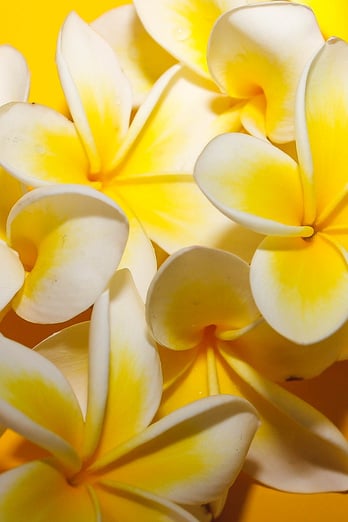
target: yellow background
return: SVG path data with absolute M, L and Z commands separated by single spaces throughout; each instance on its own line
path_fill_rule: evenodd
M 24 54 L 28 62 L 31 73 L 31 89 L 30 100 L 57 108 L 63 107 L 63 97 L 60 89 L 54 61 L 56 40 L 59 29 L 68 13 L 74 10 L 88 22 L 99 16 L 103 12 L 127 1 L 105 0 L 59 0 L 53 3 L 41 0 L 18 0 L 14 2 L 3 2 L 0 17 L 0 44 L 10 43 Z M 344 494 L 298 495 L 279 492 L 255 484 L 242 474 L 231 491 L 221 522 L 298 522 L 346 522 L 348 518 L 348 495 Z M 319 377 L 302 383 L 291 383 L 287 387 L 307 399 L 324 413 L 348 435 L 348 395 L 347 390 L 348 362 L 337 364 Z M 6 319 L 1 328 L 2 332 L 11 338 L 14 331 L 17 339 L 28 344 L 35 344 L 39 336 L 36 327 L 30 326 L 10 315 L 10 319 Z M 40 329 L 47 335 L 50 329 Z M 18 332 L 24 338 L 19 339 Z

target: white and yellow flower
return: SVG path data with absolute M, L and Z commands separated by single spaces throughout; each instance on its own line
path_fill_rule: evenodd
M 302 347 L 284 341 L 277 346 L 278 339 L 273 336 L 269 328 L 261 329 L 260 346 L 258 346 L 260 316 L 253 300 L 249 283 L 249 266 L 229 252 L 201 247 L 190 247 L 170 256 L 161 266 L 150 287 L 146 307 L 147 318 L 152 334 L 158 343 L 164 374 L 164 395 L 159 414 L 163 415 L 199 397 L 225 393 L 242 396 L 253 404 L 260 416 L 261 424 L 253 440 L 243 469 L 255 479 L 274 488 L 295 492 L 345 491 L 348 486 L 348 443 L 341 432 L 323 415 L 308 404 L 262 375 L 249 364 L 247 356 L 253 353 L 250 343 L 254 344 L 254 360 L 259 363 L 263 356 L 270 363 L 274 375 L 278 378 L 285 365 L 269 359 L 270 345 L 263 353 L 262 346 L 273 342 L 273 351 L 286 349 L 280 356 L 287 357 L 289 376 L 301 371 L 299 363 L 303 357 L 305 373 L 314 357 L 318 356 L 317 367 L 325 364 L 325 348 L 330 350 L 330 344 L 313 346 L 311 352 L 307 351 L 307 358 L 296 354 Z M 334 348 L 338 338 L 332 340 L 331 344 Z
M 38 348 L 38 353 L 2 337 L 0 344 L 0 423 L 41 448 L 43 455 L 0 474 L 0 515 L 3 522 L 25 519 L 29 521 L 44 517 L 56 522 L 112 520 L 116 517 L 128 522 L 136 520 L 166 522 L 171 521 L 194 522 L 201 519 L 192 515 L 201 504 L 214 499 L 232 482 L 238 473 L 258 424 L 254 409 L 245 400 L 225 395 L 207 398 L 193 403 L 152 424 L 161 397 L 162 379 L 158 355 L 147 333 L 143 305 L 128 277 L 128 271 L 118 271 L 111 287 L 111 304 L 110 311 L 107 291 L 98 299 L 94 307 L 90 326 L 88 368 L 88 376 L 76 369 L 75 338 L 81 339 L 81 327 L 85 332 L 86 324 L 76 325 L 43 342 Z M 85 375 L 85 382 L 71 379 L 83 404 L 78 401 L 69 381 L 46 356 L 62 358 L 71 375 Z M 10 432 L 5 432 L 0 441 L 0 447 L 9 447 Z M 22 441 L 22 456 L 26 442 Z
M 238 111 L 243 128 L 253 135 L 267 137 L 274 142 L 280 143 L 291 142 L 294 138 L 294 100 L 299 78 L 307 62 L 320 47 L 324 41 L 312 10 L 304 6 L 287 2 L 252 2 L 235 0 L 225 1 L 179 0 L 179 1 L 167 0 L 159 4 L 154 0 L 134 0 L 134 4 L 141 19 L 151 36 L 176 58 L 202 76 L 213 81 L 223 94 L 228 95 L 230 103 Z
M 32 190 L 20 198 L 12 208 L 7 218 L 6 229 L 6 241 L 0 242 L 0 310 L 4 309 L 9 303 L 19 316 L 29 321 L 39 323 L 54 323 L 66 321 L 91 306 L 105 288 L 118 266 L 128 238 L 128 222 L 122 210 L 110 199 L 91 188 L 73 185 L 58 185 L 44 187 Z
M 236 133 L 227 134 L 214 139 L 202 153 L 196 165 L 196 180 L 205 194 L 223 213 L 243 225 L 267 236 L 257 248 L 251 264 L 251 285 L 255 300 L 264 317 L 274 329 L 286 337 L 298 343 L 313 343 L 331 335 L 346 322 L 348 315 L 348 281 L 347 258 L 348 239 L 347 218 L 347 150 L 346 143 L 348 106 L 347 75 L 348 43 L 332 38 L 325 44 L 304 73 L 297 97 L 297 147 L 299 163 L 264 140 Z

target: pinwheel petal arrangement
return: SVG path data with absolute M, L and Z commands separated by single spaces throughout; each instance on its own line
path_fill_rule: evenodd
M 7 522 L 50 520 L 54 522 L 196 522 L 221 521 L 252 522 L 252 517 L 229 507 L 243 475 L 263 491 L 298 497 L 346 499 L 348 480 L 347 400 L 339 416 L 330 415 L 318 395 L 305 394 L 300 387 L 324 380 L 334 391 L 334 368 L 346 373 L 348 353 L 348 148 L 348 54 L 347 5 L 343 2 L 308 1 L 186 0 L 121 0 L 87 18 L 70 4 L 57 31 L 55 59 L 63 102 L 32 95 L 30 85 L 35 79 L 25 52 L 9 41 L 0 42 L 0 472 L 0 521 Z M 333 406 L 343 400 L 331 391 Z

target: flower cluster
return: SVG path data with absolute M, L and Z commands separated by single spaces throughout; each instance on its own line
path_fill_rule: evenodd
M 326 8 L 323 1 L 174 0 L 135 0 L 123 3 L 88 24 L 74 11 L 68 15 L 57 38 L 56 65 L 67 106 L 61 111 L 29 99 L 30 76 L 25 57 L 11 45 L 0 45 L 0 342 L 0 521 L 7 522 L 50 520 L 54 522 L 206 522 L 220 518 L 230 488 L 241 470 L 266 487 L 297 493 L 342 492 L 348 490 L 348 440 L 324 414 L 286 389 L 283 381 L 316 377 L 336 362 L 348 359 L 348 148 L 348 29 L 340 23 L 347 12 L 338 0 Z M 18 332 L 5 336 L 3 326 L 10 314 L 37 326 L 41 342 L 21 344 Z M 46 325 L 52 325 L 53 335 L 47 336 Z

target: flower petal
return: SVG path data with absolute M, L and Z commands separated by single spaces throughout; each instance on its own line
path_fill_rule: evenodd
M 142 103 L 145 97 L 156 80 L 170 67 L 174 64 L 174 59 L 152 39 L 145 30 L 138 17 L 133 5 L 128 5 L 120 6 L 104 13 L 90 24 L 92 28 L 98 32 L 109 44 L 116 53 L 126 77 L 131 81 L 135 105 Z
M 311 10 L 303 6 L 286 2 L 267 2 L 269 3 L 251 5 L 232 10 L 219 18 L 212 31 L 208 51 L 208 62 L 212 75 L 224 92 L 233 98 L 247 99 L 264 93 L 266 100 L 265 131 L 272 141 L 283 143 L 294 139 L 294 121 L 295 95 L 300 75 L 307 62 L 324 42 L 314 15 Z
M 294 160 L 279 149 L 265 141 L 239 133 L 229 133 L 215 138 L 205 148 L 198 159 L 195 169 L 195 178 L 200 188 L 218 209 L 230 218 L 255 231 L 266 234 L 287 235 L 310 235 L 314 232 L 311 227 L 301 226 L 303 208 L 302 199 L 302 191 L 299 170 Z
M 162 496 L 171 501 L 186 504 L 197 504 L 206 503 L 216 499 L 233 482 L 240 470 L 258 424 L 255 411 L 250 404 L 242 399 L 226 395 L 216 395 L 192 403 L 176 411 L 152 425 L 146 430 L 112 452 L 96 463 L 96 469 L 104 465 L 109 465 L 105 478 L 128 484 Z
M 24 268 L 16 252 L 7 246 L 6 243 L 0 240 L 0 264 L 1 268 L 0 277 L 0 311 L 4 309 L 24 283 L 25 277 L 25 273 Z
M 91 173 L 99 173 L 106 170 L 128 128 L 132 106 L 132 97 L 130 84 L 124 75 L 114 52 L 105 40 L 76 14 L 72 12 L 67 18 L 61 30 L 58 42 L 56 60 L 61 81 L 73 119 L 85 148 L 90 164 Z
M 116 447 L 123 442 L 139 433 L 147 427 L 156 413 L 161 398 L 162 388 L 162 379 L 159 359 L 153 342 L 149 337 L 145 320 L 144 305 L 135 288 L 129 272 L 125 270 L 118 270 L 115 275 L 110 286 L 110 318 L 111 332 L 109 382 L 108 399 L 101 437 L 96 455 L 100 456 Z
M 259 319 L 259 313 L 253 301 L 249 284 L 249 268 L 248 264 L 232 254 L 223 251 L 201 247 L 191 247 L 180 251 L 170 257 L 162 264 L 149 289 L 146 306 L 148 323 L 157 342 L 169 348 L 176 350 L 183 350 L 192 348 L 198 345 L 204 337 L 207 328 L 214 326 L 216 336 L 235 337 L 246 328 L 251 327 L 252 323 Z
M 109 198 L 87 187 L 71 185 L 57 185 L 37 189 L 25 195 L 12 209 L 8 219 L 8 235 L 10 243 L 18 252 L 28 272 L 23 288 L 14 301 L 13 306 L 17 314 L 29 321 L 43 323 L 61 322 L 71 318 L 91 306 L 98 296 L 103 291 L 118 265 L 125 246 L 128 234 L 128 226 L 123 212 Z
M 0 422 L 56 456 L 66 467 L 77 470 L 80 464 L 77 453 L 82 438 L 83 420 L 78 403 L 68 383 L 56 367 L 42 356 L 22 345 L 0 336 Z
M 123 483 L 116 483 L 112 481 L 103 480 L 94 487 L 101 506 L 102 520 L 112 520 L 115 512 L 122 522 L 134 522 L 134 520 L 140 520 L 143 522 L 173 522 L 198 522 L 198 520 L 185 510 L 173 503 L 163 498 L 148 492 Z
M 89 322 L 82 322 L 63 329 L 45 339 L 34 347 L 40 354 L 52 362 L 60 371 L 65 377 L 70 384 L 79 402 L 80 407 L 84 417 L 86 413 L 87 405 L 88 369 L 88 352 Z
M 27 521 L 32 522 L 39 520 L 49 520 L 53 522 L 96 522 L 100 519 L 87 489 L 80 487 L 72 487 L 61 473 L 56 470 L 50 463 L 42 461 L 35 461 L 16 468 L 0 475 L 0 488 L 1 492 L 0 503 L 1 522 Z
M 30 79 L 28 67 L 25 59 L 19 51 L 9 45 L 0 45 L 0 76 L 1 80 L 0 85 L 0 105 L 14 101 L 26 101 L 29 91 Z
M 307 241 L 300 238 L 266 238 L 257 250 L 252 261 L 250 275 L 253 294 L 256 302 L 261 312 L 272 327 L 281 334 L 294 342 L 306 344 L 315 343 L 332 334 L 347 320 L 348 314 L 347 301 L 348 283 L 347 264 L 339 250 L 326 240 L 324 236 L 319 233 Z
M 49 108 L 36 104 L 15 103 L 6 105 L 0 108 L 0 162 L 4 168 L 24 183 L 31 186 L 38 186 L 49 183 L 57 182 L 89 184 L 87 176 L 88 170 L 87 159 L 73 123 L 57 112 Z
M 151 36 L 163 47 L 180 61 L 188 65 L 199 74 L 209 77 L 206 59 L 206 50 L 210 33 L 214 23 L 222 12 L 219 6 L 219 2 L 213 1 L 209 2 L 198 0 L 163 0 L 159 3 L 155 0 L 134 0 L 134 5 L 143 24 Z
M 0 240 L 7 241 L 6 232 L 6 223 L 8 215 L 11 209 L 14 204 L 25 192 L 24 188 L 19 181 L 3 169 L 0 166 L 0 187 L 2 192 L 2 196 L 0 208 Z
M 347 346 L 348 322 L 334 334 L 323 340 L 313 344 L 301 345 L 294 343 L 282 336 L 272 329 L 266 321 L 262 321 L 253 328 L 234 341 L 233 346 L 233 352 L 237 354 L 265 377 L 274 381 L 296 380 L 304 378 L 308 379 L 318 375 L 340 358 L 342 352 Z
M 300 162 L 304 174 L 310 184 L 314 184 L 313 188 L 316 208 L 312 211 L 318 226 L 323 227 L 327 219 L 340 204 L 343 206 L 343 201 L 347 194 L 347 182 L 346 167 L 348 160 L 347 140 L 348 124 L 348 75 L 345 65 L 348 59 L 348 44 L 338 39 L 331 39 L 322 48 L 310 65 L 309 69 L 302 79 L 299 89 L 297 104 L 298 118 L 298 138 L 297 143 Z M 310 213 L 306 219 L 313 219 Z M 324 103 L 329 99 L 330 103 Z
M 234 371 L 232 378 L 236 381 L 244 397 L 252 401 L 260 416 L 261 426 L 255 436 L 248 454 L 244 470 L 257 480 L 271 487 L 288 491 L 307 493 L 326 491 L 346 491 L 348 486 L 348 444 L 343 435 L 325 416 L 305 402 L 274 383 L 265 379 L 247 364 L 229 355 L 225 351 L 224 356 Z

